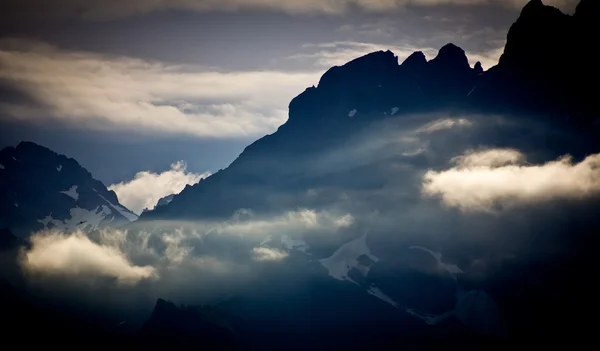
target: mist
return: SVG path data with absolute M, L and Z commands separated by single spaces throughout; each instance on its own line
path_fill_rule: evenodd
M 400 275 L 410 267 L 427 276 L 441 276 L 447 284 L 430 302 L 440 313 L 454 302 L 454 284 L 448 273 L 425 252 L 417 253 L 409 247 L 418 246 L 443 254 L 445 264 L 459 267 L 458 282 L 473 289 L 494 284 L 500 271 L 526 265 L 530 261 L 549 262 L 568 254 L 573 247 L 581 248 L 582 238 L 599 232 L 600 224 L 593 211 L 600 203 L 597 180 L 600 175 L 593 140 L 564 126 L 562 122 L 484 115 L 427 114 L 404 116 L 371 123 L 352 136 L 318 153 L 307 153 L 282 166 L 277 158 L 253 161 L 274 166 L 251 171 L 270 180 L 292 174 L 298 175 L 275 186 L 271 183 L 245 188 L 243 184 L 229 190 L 239 192 L 243 207 L 199 220 L 142 220 L 121 228 L 99 230 L 91 233 L 46 231 L 31 234 L 28 248 L 22 250 L 19 261 L 28 285 L 73 306 L 85 305 L 96 306 L 96 313 L 109 315 L 112 322 L 126 320 L 129 327 L 139 326 L 150 313 L 157 299 L 161 298 L 188 305 L 211 305 L 236 296 L 245 296 L 271 290 L 272 283 L 284 277 L 300 287 L 328 277 L 328 270 L 319 262 L 329 257 L 344 244 L 367 233 L 366 242 L 373 256 L 378 258 L 364 284 L 374 284 L 400 306 L 408 305 L 412 299 L 407 286 L 420 287 L 413 277 Z M 533 189 L 527 185 L 540 178 L 549 179 L 547 185 Z M 476 182 L 463 172 L 478 172 Z M 445 180 L 453 172 L 458 173 L 453 182 Z M 416 267 L 411 258 L 423 257 Z

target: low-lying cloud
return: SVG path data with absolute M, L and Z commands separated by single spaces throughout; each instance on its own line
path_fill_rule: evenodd
M 155 278 L 155 269 L 150 266 L 137 266 L 131 263 L 124 253 L 116 247 L 94 243 L 82 232 L 78 232 L 68 235 L 63 233 L 50 231 L 37 233 L 31 237 L 32 248 L 24 254 L 23 265 L 29 271 L 35 273 L 49 273 L 84 279 L 98 277 L 115 278 L 119 283 L 130 285 L 135 284 L 144 279 Z
M 222 221 L 172 222 L 151 222 L 129 230 L 105 229 L 87 234 L 80 231 L 64 232 L 53 230 L 34 233 L 31 237 L 31 247 L 23 252 L 21 263 L 25 270 L 38 275 L 67 277 L 72 282 L 92 282 L 98 279 L 114 279 L 121 285 L 133 286 L 144 280 L 155 283 L 158 290 L 174 281 L 189 280 L 186 284 L 193 286 L 201 282 L 206 285 L 211 279 L 250 274 L 252 263 L 283 260 L 294 247 L 285 247 L 282 239 L 303 241 L 307 235 L 329 235 L 352 225 L 354 219 L 348 214 L 336 214 L 308 209 L 299 209 L 272 216 L 258 216 L 248 211 L 241 210 L 229 220 Z M 201 289 L 212 290 L 209 286 L 204 285 Z
M 500 207 L 510 207 L 561 199 L 582 199 L 600 194 L 600 154 L 593 154 L 576 164 L 568 154 L 554 161 L 538 165 L 526 164 L 525 155 L 514 149 L 493 149 L 481 151 L 471 151 L 452 160 L 454 167 L 441 171 L 429 171 L 423 176 L 423 194 L 431 196 L 440 196 L 444 204 L 449 207 L 454 207 L 466 212 L 477 211 L 491 212 Z
M 153 209 L 159 200 L 164 197 L 173 194 L 178 194 L 184 189 L 186 185 L 192 185 L 212 174 L 208 172 L 200 174 L 187 172 L 186 165 L 184 161 L 179 161 L 170 165 L 170 169 L 161 173 L 156 173 L 148 171 L 138 172 L 132 180 L 126 181 L 116 184 L 110 185 L 109 189 L 115 191 L 121 204 L 125 205 L 129 209 L 139 215 L 144 209 Z
M 282 260 L 288 256 L 288 253 L 282 250 L 264 247 L 257 247 L 253 249 L 254 259 L 258 261 L 278 261 Z

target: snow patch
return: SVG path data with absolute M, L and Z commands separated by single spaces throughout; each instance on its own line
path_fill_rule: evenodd
M 367 232 L 364 235 L 345 244 L 335 251 L 331 257 L 319 260 L 319 263 L 328 270 L 329 275 L 335 279 L 349 281 L 358 285 L 358 283 L 351 279 L 348 274 L 352 268 L 356 268 L 358 270 L 366 277 L 370 269 L 370 266 L 365 266 L 358 261 L 358 258 L 364 255 L 371 259 L 371 260 L 377 263 L 380 259 L 372 254 L 366 243 Z
M 387 303 L 388 303 L 397 308 L 399 306 L 396 302 L 377 287 L 375 285 L 371 285 L 367 291 L 370 294 L 378 298 Z
M 40 219 L 36 222 L 43 224 L 46 229 L 51 224 L 57 229 L 65 231 L 72 231 L 77 229 L 87 231 L 97 230 L 101 223 L 106 220 L 108 216 L 112 214 L 112 211 L 107 206 L 103 205 L 97 207 L 92 211 L 78 207 L 71 209 L 70 212 L 71 218 L 64 220 L 54 219 L 51 214 L 42 219 Z M 114 218 L 114 215 L 110 220 L 111 222 Z
M 77 185 L 73 185 L 70 189 L 65 191 L 61 191 L 61 193 L 66 195 L 76 200 L 77 201 L 79 197 L 79 195 L 77 191 L 78 186 Z
M 391 110 L 391 114 L 392 116 L 396 114 L 399 110 L 399 108 L 397 107 L 393 107 Z
M 348 116 L 349 117 L 351 118 L 355 116 L 358 111 L 356 110 L 358 109 L 351 109 L 353 110 L 349 111 Z
M 112 207 L 116 210 L 124 217 L 131 222 L 132 222 L 138 219 L 139 217 L 133 213 L 129 211 L 123 207 L 113 204 L 101 195 L 97 193 L 97 195 L 110 205 Z
M 452 275 L 460 274 L 464 273 L 457 265 L 453 264 L 447 264 L 442 261 L 442 254 L 439 252 L 435 252 L 427 248 L 419 246 L 411 246 L 410 249 L 414 249 L 423 251 L 429 253 L 437 262 L 438 266 L 445 270 Z
M 0 165 L 0 169 L 4 170 L 5 168 L 5 166 L 1 164 Z
M 281 238 L 282 245 L 287 249 L 289 250 L 293 250 L 294 249 L 302 252 L 306 254 L 309 247 L 303 239 L 294 239 L 287 235 L 283 235 Z
M 62 168 L 62 165 L 60 165 L 55 169 L 59 172 L 61 172 Z

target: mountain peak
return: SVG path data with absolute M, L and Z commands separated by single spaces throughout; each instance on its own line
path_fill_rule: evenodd
M 16 235 L 26 237 L 37 230 L 54 228 L 66 230 L 78 229 L 88 231 L 101 227 L 126 224 L 138 218 L 120 204 L 115 193 L 108 190 L 103 183 L 93 178 L 91 174 L 75 160 L 32 142 L 20 142 L 16 147 L 8 147 L 0 150 L 0 226 L 8 229 Z
M 398 66 L 398 59 L 390 50 L 382 51 L 373 52 L 353 60 L 341 66 L 335 66 L 329 69 L 321 78 L 318 85 L 318 89 L 336 89 L 341 85 L 350 84 L 368 81 L 387 75 L 396 70 Z
M 415 51 L 411 55 L 407 57 L 401 65 L 401 67 L 420 67 L 424 66 L 427 62 L 426 56 L 425 56 L 423 52 L 419 51 Z
M 463 49 L 452 43 L 448 43 L 439 50 L 438 55 L 434 59 L 430 61 L 433 65 L 438 65 L 442 66 L 446 68 L 461 69 L 470 68 L 469 62 L 465 52 Z

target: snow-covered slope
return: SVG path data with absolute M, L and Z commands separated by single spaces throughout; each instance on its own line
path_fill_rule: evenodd
M 465 291 L 458 283 L 457 276 L 463 273 L 462 269 L 456 265 L 444 261 L 442 253 L 434 251 L 422 246 L 410 246 L 409 249 L 421 251 L 431 256 L 434 260 L 438 270 L 450 275 L 454 280 L 456 287 L 454 294 L 456 302 L 454 307 L 442 313 L 435 314 L 424 312 L 410 306 L 388 294 L 368 279 L 369 272 L 373 266 L 383 260 L 373 254 L 367 244 L 367 233 L 343 245 L 328 258 L 320 259 L 319 263 L 327 269 L 329 276 L 335 279 L 350 282 L 364 288 L 367 293 L 397 309 L 401 310 L 431 326 L 435 326 L 449 318 L 454 316 L 468 327 L 480 333 L 497 336 L 505 332 L 499 310 L 492 298 L 487 295 L 484 291 L 476 290 Z M 367 279 L 359 282 L 352 278 L 352 271 L 357 272 Z
M 375 263 L 379 261 L 379 258 L 373 255 L 366 243 L 367 233 L 363 235 L 345 244 L 335 251 L 331 257 L 319 260 L 319 263 L 328 270 L 329 275 L 335 279 L 348 281 L 358 285 L 358 283 L 349 276 L 351 270 L 355 269 L 366 278 L 368 274 L 371 266 Z
M 120 226 L 136 220 L 137 216 L 120 204 L 115 193 L 108 190 L 103 183 L 93 178 L 91 174 L 74 160 L 58 154 L 46 148 L 30 142 L 22 142 L 16 147 L 9 147 L 0 151 L 0 162 L 3 166 L 0 170 L 0 228 L 7 228 L 17 235 L 25 237 L 38 230 L 54 228 L 66 231 L 80 230 L 89 231 L 108 226 Z

